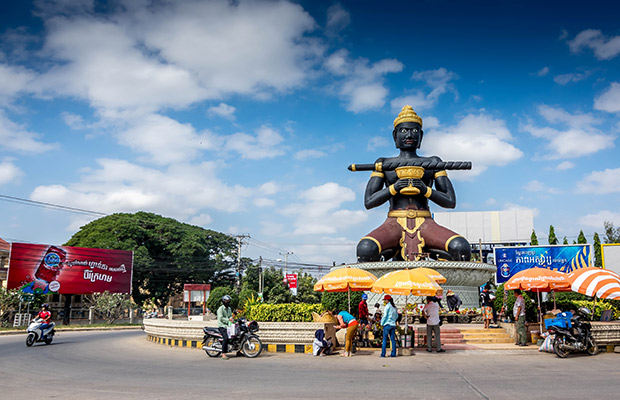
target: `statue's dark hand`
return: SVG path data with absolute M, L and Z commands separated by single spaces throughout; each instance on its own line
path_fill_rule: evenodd
M 412 179 L 411 181 L 411 185 L 419 189 L 421 194 L 427 193 L 426 192 L 427 190 L 427 186 L 422 180 L 418 179 Z
M 394 185 L 395 190 L 398 192 L 400 192 L 400 190 L 408 186 L 410 180 L 408 179 L 398 179 Z

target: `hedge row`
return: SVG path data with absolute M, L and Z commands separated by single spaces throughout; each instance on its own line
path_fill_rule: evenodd
M 246 319 L 251 320 L 273 322 L 313 322 L 312 313 L 315 312 L 320 314 L 325 310 L 322 304 L 287 303 L 285 304 L 263 304 L 250 305 L 246 308 L 245 313 Z

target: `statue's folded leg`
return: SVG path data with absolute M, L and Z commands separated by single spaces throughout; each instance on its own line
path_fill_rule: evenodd
M 358 262 L 370 262 L 379 261 L 382 256 L 386 259 L 393 254 L 393 250 L 398 248 L 401 235 L 401 228 L 397 223 L 395 218 L 387 218 L 383 224 L 361 239 L 357 247 L 357 258 Z
M 449 254 L 450 258 L 455 261 L 469 261 L 471 258 L 471 247 L 469 243 L 465 238 L 450 230 L 437 224 L 434 220 L 428 218 L 421 227 L 420 230 L 425 240 L 426 248 L 429 249 L 429 252 L 437 254 L 440 258 L 446 258 L 441 255 Z M 434 252 L 432 249 L 439 250 Z

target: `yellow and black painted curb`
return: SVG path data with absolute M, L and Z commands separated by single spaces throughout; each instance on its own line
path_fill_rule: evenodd
M 263 349 L 264 351 L 273 352 L 299 353 L 312 354 L 312 345 L 304 344 L 265 344 Z M 202 349 L 202 341 L 176 339 L 166 338 L 147 335 L 147 340 L 151 341 L 158 344 L 166 345 L 176 347 L 182 347 Z

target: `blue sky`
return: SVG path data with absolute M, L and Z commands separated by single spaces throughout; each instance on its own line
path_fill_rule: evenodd
M 581 228 L 591 241 L 594 231 L 602 233 L 604 220 L 620 226 L 620 153 L 617 146 L 620 129 L 620 28 L 618 6 L 605 1 L 576 2 L 438 1 L 379 2 L 371 1 L 113 1 L 61 0 L 4 2 L 0 6 L 0 195 L 103 213 L 147 211 L 230 234 L 248 234 L 252 237 L 242 254 L 249 257 L 282 258 L 278 253 L 293 252 L 289 260 L 306 263 L 354 262 L 356 241 L 384 221 L 388 206 L 366 211 L 363 206 L 363 193 L 369 174 L 347 172 L 348 164 L 373 162 L 378 157 L 396 155 L 391 135 L 392 122 L 404 104 L 411 104 L 423 119 L 425 133 L 421 153 L 449 160 L 472 160 L 473 170 L 449 174 L 457 191 L 457 211 L 533 209 L 535 229 L 543 242 L 552 223 L 558 237 L 575 240 Z M 98 216 L 32 206 L 0 196 L 0 236 L 8 241 L 62 244 L 83 225 Z

